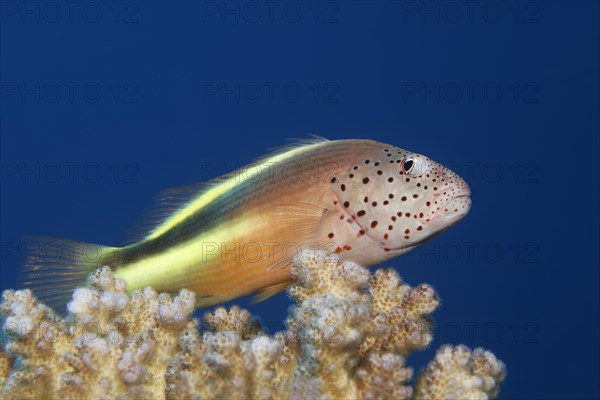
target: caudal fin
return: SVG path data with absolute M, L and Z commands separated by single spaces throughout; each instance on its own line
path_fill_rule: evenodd
M 71 298 L 74 288 L 87 285 L 87 276 L 96 269 L 104 265 L 110 265 L 110 260 L 114 259 L 118 248 L 49 237 L 35 237 L 28 240 L 26 262 L 20 274 L 19 279 L 23 286 L 30 289 L 40 300 L 60 313 L 65 312 L 65 306 Z

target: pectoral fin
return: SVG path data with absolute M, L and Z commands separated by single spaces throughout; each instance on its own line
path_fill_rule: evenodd
M 293 250 L 298 250 L 307 248 L 315 245 L 316 236 L 324 220 L 335 211 L 320 206 L 307 203 L 298 203 L 294 204 L 284 204 L 276 206 L 277 217 L 275 226 L 276 234 L 283 248 L 276 251 L 274 258 L 274 262 L 266 269 L 270 271 L 287 268 L 291 266 L 294 255 Z

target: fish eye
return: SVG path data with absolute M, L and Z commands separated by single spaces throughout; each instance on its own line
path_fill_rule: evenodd
M 407 176 L 412 177 L 417 177 L 423 174 L 427 169 L 427 164 L 425 160 L 418 161 L 412 156 L 407 156 L 402 160 L 401 165 L 404 172 Z

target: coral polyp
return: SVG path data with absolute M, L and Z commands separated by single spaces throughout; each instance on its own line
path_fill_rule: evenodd
M 305 251 L 296 258 L 292 270 L 293 283 L 287 291 L 296 304 L 291 307 L 285 330 L 270 336 L 250 313 L 236 306 L 226 309 L 222 307 L 204 315 L 204 327 L 191 316 L 196 305 L 194 292 L 182 289 L 178 295 L 159 294 L 150 288 L 127 293 L 124 281 L 115 278 L 108 266 L 98 270 L 89 277 L 90 287 L 76 289 L 67 308 L 68 314 L 64 319 L 37 300 L 29 290 L 5 290 L 0 308 L 4 318 L 4 331 L 8 338 L 0 355 L 0 394 L 3 399 L 78 399 L 85 398 L 128 399 L 146 398 L 157 399 L 306 399 L 310 398 L 353 399 L 441 399 L 446 398 L 483 399 L 496 397 L 506 368 L 492 353 L 479 349 L 472 351 L 463 346 L 444 346 L 417 378 L 413 389 L 413 369 L 405 365 L 407 355 L 428 346 L 432 340 L 432 321 L 429 316 L 439 305 L 439 297 L 429 285 L 408 286 L 393 269 L 379 269 L 373 273 L 351 261 L 340 262 L 336 257 L 315 251 Z

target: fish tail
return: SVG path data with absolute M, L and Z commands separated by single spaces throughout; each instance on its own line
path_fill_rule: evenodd
M 27 243 L 26 262 L 20 273 L 18 278 L 21 284 L 32 291 L 34 295 L 59 312 L 63 311 L 72 294 L 75 287 L 83 286 L 87 284 L 88 275 L 96 269 L 108 265 L 114 268 L 118 265 L 118 248 L 64 239 L 47 237 L 35 237 L 29 239 Z

